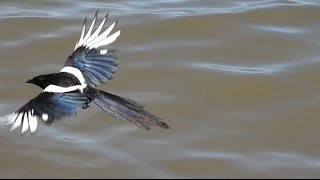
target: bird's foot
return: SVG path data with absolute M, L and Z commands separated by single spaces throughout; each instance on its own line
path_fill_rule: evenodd
M 89 106 L 90 108 L 90 104 L 89 103 L 85 103 L 82 107 L 84 109 L 88 108 Z

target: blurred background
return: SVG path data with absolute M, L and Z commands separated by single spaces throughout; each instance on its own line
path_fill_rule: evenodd
M 5 178 L 314 178 L 320 176 L 320 133 L 319 129 L 320 81 L 320 0 L 170 0 L 110 0 L 106 1 L 56 0 L 0 0 L 0 114 L 5 115 L 14 111 L 42 91 L 34 85 L 24 83 L 27 79 L 42 74 L 59 72 L 80 36 L 84 18 L 93 18 L 96 10 L 100 10 L 99 23 L 105 14 L 110 11 L 108 25 L 119 19 L 116 29 L 121 29 L 121 36 L 112 46 L 120 50 L 120 64 L 114 79 L 99 88 L 107 91 L 136 100 L 146 105 L 146 109 L 163 118 L 170 126 L 169 130 L 154 128 L 150 131 L 145 131 L 126 121 L 114 119 L 93 105 L 88 109 L 80 111 L 78 115 L 53 124 L 49 127 L 41 124 L 36 135 L 25 134 L 21 136 L 19 130 L 9 132 L 9 126 L 0 126 L 0 177 Z

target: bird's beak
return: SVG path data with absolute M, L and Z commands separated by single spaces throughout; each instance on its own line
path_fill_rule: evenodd
M 30 79 L 25 82 L 27 83 L 34 83 L 34 80 L 32 79 Z

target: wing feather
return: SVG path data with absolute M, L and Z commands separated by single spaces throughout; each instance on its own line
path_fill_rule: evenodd
M 21 127 L 21 134 L 23 134 L 29 130 L 33 135 L 36 131 L 38 126 L 38 120 L 41 120 L 47 124 L 50 124 L 56 120 L 60 120 L 65 117 L 75 115 L 85 104 L 89 102 L 88 98 L 84 94 L 77 92 L 62 93 L 42 92 L 38 96 L 31 100 L 23 106 L 16 112 L 9 116 L 8 120 L 8 124 L 11 124 L 11 131 Z
M 85 78 L 88 84 L 94 87 L 100 86 L 100 83 L 106 83 L 113 78 L 113 75 L 116 71 L 119 63 L 118 58 L 119 60 L 118 54 L 116 49 L 109 49 L 105 48 L 107 46 L 114 42 L 118 38 L 120 34 L 120 30 L 110 35 L 110 34 L 115 27 L 118 21 L 117 21 L 112 24 L 105 30 L 102 30 L 107 20 L 109 12 L 106 15 L 96 30 L 92 33 L 94 29 L 95 24 L 98 18 L 98 11 L 97 11 L 88 31 L 85 30 L 87 25 L 86 18 L 84 24 L 80 38 L 76 43 L 74 52 L 69 56 L 64 66 L 69 66 L 74 67 L 80 70 Z M 104 47 L 103 49 L 100 50 L 101 47 Z

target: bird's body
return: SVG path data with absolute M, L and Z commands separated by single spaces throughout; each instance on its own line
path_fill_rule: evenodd
M 122 97 L 97 89 L 96 89 L 101 83 L 105 83 L 112 79 L 119 63 L 118 58 L 117 50 L 113 49 L 105 49 L 105 47 L 115 41 L 120 34 L 120 30 L 110 35 L 109 34 L 115 26 L 116 22 L 109 26 L 105 31 L 101 31 L 106 21 L 107 15 L 103 20 L 97 29 L 92 33 L 97 17 L 97 12 L 89 29 L 85 34 L 86 28 L 86 19 L 85 21 L 80 40 L 77 42 L 73 53 L 68 57 L 64 67 L 57 73 L 41 75 L 35 77 L 27 81 L 27 83 L 32 83 L 44 89 L 39 95 L 32 99 L 17 111 L 9 116 L 8 123 L 12 125 L 11 130 L 21 127 L 22 134 L 29 130 L 32 134 L 36 132 L 38 124 L 38 120 L 41 120 L 47 124 L 50 124 L 56 120 L 60 120 L 67 116 L 75 115 L 81 109 L 86 109 L 93 102 L 106 112 L 115 118 L 128 120 L 140 127 L 149 130 L 152 125 L 164 128 L 170 127 L 159 118 L 146 111 L 142 105 L 130 99 Z

